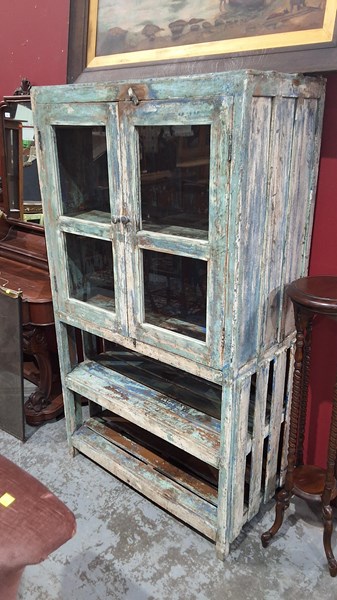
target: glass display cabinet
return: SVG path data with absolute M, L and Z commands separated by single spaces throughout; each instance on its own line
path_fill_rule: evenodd
M 0 103 L 0 175 L 1 179 L 0 194 L 0 207 L 9 218 L 33 222 L 43 225 L 42 205 L 39 186 L 36 160 L 34 134 L 33 121 L 29 95 L 4 96 L 4 101 Z
M 69 444 L 217 543 L 217 554 L 223 558 L 245 522 L 257 513 L 261 504 L 272 496 L 284 470 L 294 325 L 284 295 L 285 284 L 306 272 L 316 183 L 324 97 L 324 80 L 272 73 L 235 72 L 220 74 L 128 82 L 43 87 L 32 89 L 38 160 Z M 89 418 L 83 417 L 83 398 L 89 402 Z M 82 341 L 83 356 L 77 353 L 79 335 Z

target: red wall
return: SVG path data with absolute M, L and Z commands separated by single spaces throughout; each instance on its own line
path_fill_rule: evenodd
M 327 88 L 319 176 L 312 242 L 309 275 L 337 275 L 337 73 L 333 72 L 327 76 Z M 307 462 L 324 467 L 326 463 L 326 455 L 331 407 L 332 394 L 337 372 L 337 322 L 325 319 L 317 322 L 313 331 L 312 362 L 312 373 L 310 390 L 311 398 L 308 415 Z
M 6 95 L 11 95 L 20 84 L 23 77 L 29 79 L 33 85 L 61 84 L 66 82 L 67 49 L 68 39 L 69 0 L 10 0 L 6 2 L 2 0 L 0 11 L 0 22 L 1 26 L 0 35 L 0 100 Z

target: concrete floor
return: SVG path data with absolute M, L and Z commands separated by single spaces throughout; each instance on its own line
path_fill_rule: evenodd
M 217 560 L 213 544 L 156 506 L 82 455 L 71 458 L 67 448 L 64 418 L 38 428 L 25 444 L 0 431 L 0 452 L 36 477 L 68 505 L 77 517 L 77 533 L 73 538 L 39 565 L 30 566 L 25 569 L 18 598 L 22 600 L 259 600 L 297 599 L 306 596 L 314 599 L 337 599 L 337 580 L 330 577 L 327 567 L 322 542 L 322 529 L 318 506 L 310 506 L 299 500 L 291 504 L 280 532 L 268 549 L 262 549 L 259 535 L 270 526 L 274 517 L 274 506 L 271 502 L 243 531 L 233 545 L 229 556 L 224 563 Z

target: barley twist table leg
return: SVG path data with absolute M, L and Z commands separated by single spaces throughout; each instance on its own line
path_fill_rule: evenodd
M 307 411 L 308 395 L 310 371 L 311 355 L 311 345 L 312 331 L 313 317 L 310 317 L 307 323 L 305 335 L 305 341 L 303 355 L 303 367 L 301 389 L 300 411 L 299 424 L 297 447 L 297 453 L 296 466 L 303 465 L 304 442 Z

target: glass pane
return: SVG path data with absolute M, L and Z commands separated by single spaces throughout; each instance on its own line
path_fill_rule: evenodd
M 107 309 L 115 311 L 115 303 L 112 247 L 110 242 L 102 240 L 69 234 L 66 234 L 66 242 L 68 257 L 69 291 L 70 296 L 85 302 Z
M 79 216 L 85 216 L 90 219 L 109 220 L 110 207 L 109 198 L 107 151 L 105 128 L 101 126 L 93 127 L 83 127 L 58 126 L 55 127 L 59 165 L 59 172 L 61 188 L 63 211 L 64 215 Z
M 145 322 L 205 341 L 206 337 L 206 313 L 207 263 L 200 260 L 157 252 L 143 250 Z
M 138 127 L 140 150 L 141 196 L 142 225 L 143 229 L 176 235 L 185 235 L 180 228 L 186 228 L 186 236 L 207 239 L 208 227 L 208 221 L 210 158 L 210 125 L 191 125 L 187 126 L 147 126 Z

